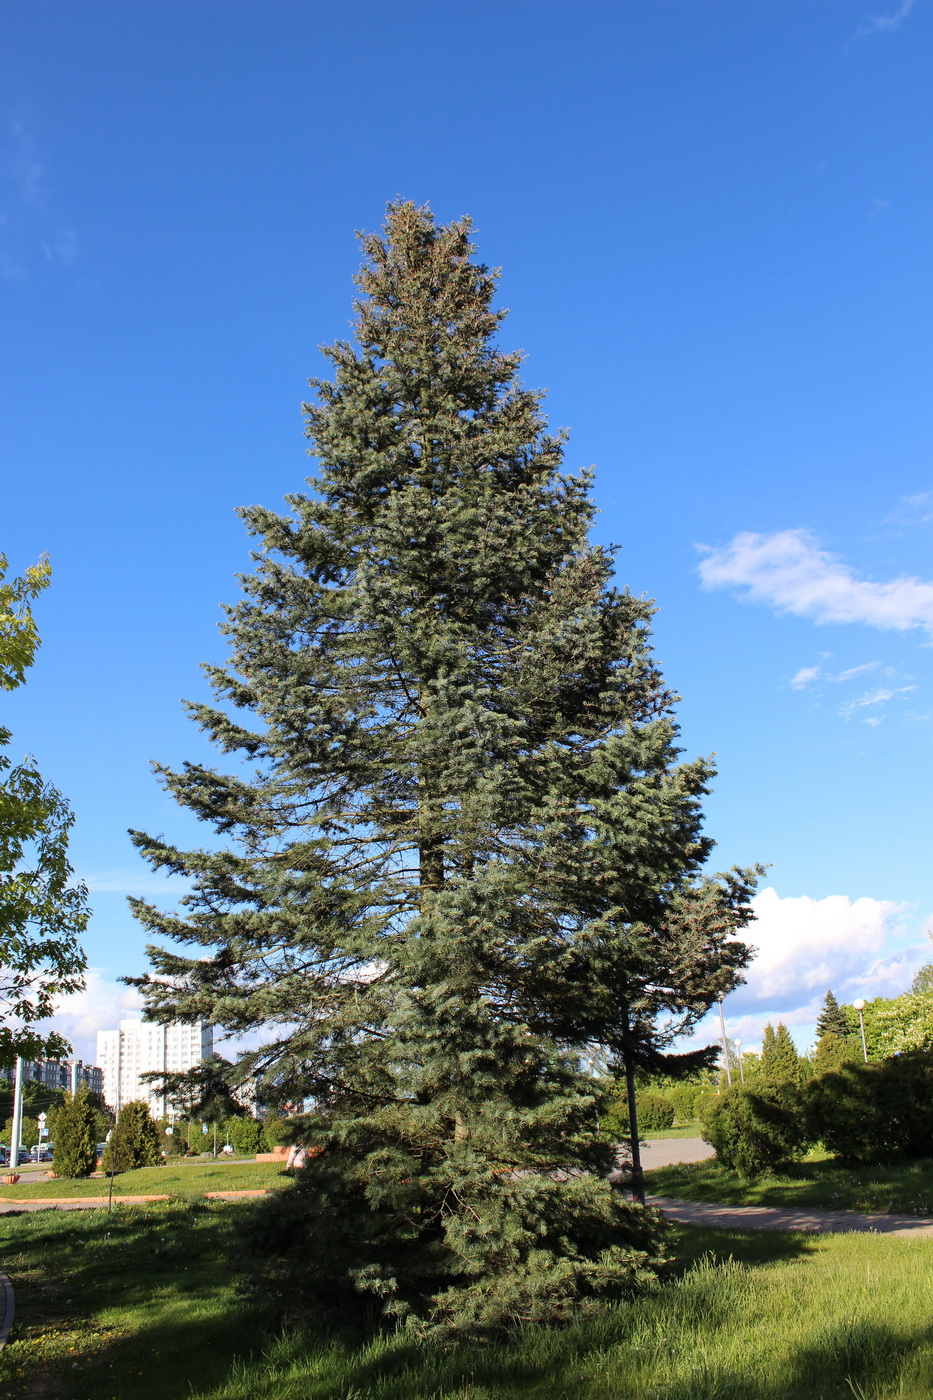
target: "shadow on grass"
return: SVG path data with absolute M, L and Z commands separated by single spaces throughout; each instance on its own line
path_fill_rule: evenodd
M 47 1387 L 67 1377 L 67 1390 L 49 1389 L 48 1394 L 141 1400 L 189 1395 L 192 1384 L 208 1383 L 226 1371 L 233 1356 L 246 1354 L 253 1347 L 253 1334 L 224 1263 L 232 1225 L 239 1207 L 176 1202 L 142 1208 L 116 1206 L 112 1210 L 25 1213 L 0 1217 L 4 1265 L 17 1292 L 17 1319 L 11 1343 L 0 1355 L 0 1377 L 10 1382 L 9 1395 L 30 1394 L 39 1380 Z
M 615 1309 L 606 1319 L 560 1331 L 518 1333 L 508 1345 L 460 1348 L 446 1353 L 396 1337 L 357 1345 L 352 1338 L 313 1333 L 294 1336 L 273 1346 L 258 1365 L 233 1367 L 228 1377 L 215 1388 L 197 1392 L 195 1400 L 649 1400 L 850 1400 L 877 1400 L 895 1396 L 926 1400 L 933 1395 L 929 1327 L 906 1337 L 887 1326 L 861 1322 L 828 1323 L 813 1340 L 795 1350 L 792 1345 L 771 1373 L 757 1374 L 708 1353 L 727 1341 L 733 1321 L 727 1301 L 714 1297 L 715 1281 L 710 1279 L 711 1291 L 690 1301 L 689 1310 L 704 1332 L 695 1359 L 676 1358 L 672 1366 L 664 1333 L 670 1320 L 661 1317 L 662 1331 L 646 1342 L 643 1313 L 651 1311 L 648 1301 Z
M 806 1274 L 789 1284 L 790 1305 L 766 1322 L 759 1309 L 770 1266 L 790 1263 L 826 1246 L 818 1237 L 768 1232 L 671 1228 L 668 1276 L 657 1291 L 563 1330 L 519 1330 L 507 1345 L 440 1350 L 399 1334 L 307 1330 L 276 1339 L 273 1320 L 242 1303 L 224 1261 L 237 1218 L 252 1207 L 172 1203 L 161 1207 L 0 1218 L 0 1238 L 8 1271 L 30 1275 L 22 1300 L 40 1313 L 46 1289 L 59 1290 L 36 1331 L 54 1342 L 52 1353 L 39 1357 L 45 1369 L 10 1373 L 7 1395 L 68 1395 L 73 1400 L 295 1400 L 585 1400 L 870 1400 L 883 1396 L 933 1397 L 931 1329 L 881 1321 L 841 1320 L 848 1300 L 801 1317 L 795 1333 L 794 1290 L 809 1290 Z M 753 1336 L 758 1320 L 776 1350 L 774 1372 L 736 1353 L 736 1327 Z M 37 1378 L 51 1376 L 58 1389 L 33 1390 Z
M 690 1376 L 651 1391 L 653 1400 L 895 1400 L 929 1400 L 933 1395 L 933 1328 L 919 1329 L 906 1339 L 892 1328 L 879 1324 L 842 1322 L 826 1326 L 816 1341 L 795 1351 L 772 1377 L 750 1380 L 747 1375 L 725 1367 L 698 1365 Z M 910 1370 L 909 1380 L 904 1376 L 905 1368 Z

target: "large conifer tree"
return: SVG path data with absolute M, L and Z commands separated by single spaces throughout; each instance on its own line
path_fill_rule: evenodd
M 314 1100 L 306 1132 L 322 1150 L 263 1223 L 270 1280 L 287 1256 L 306 1270 L 299 1294 L 312 1306 L 369 1292 L 422 1324 L 485 1330 L 512 1318 L 554 1318 L 636 1277 L 652 1245 L 645 1218 L 604 1180 L 611 1158 L 597 1134 L 593 1082 L 578 1069 L 582 1048 L 598 1046 L 620 1065 L 660 1068 L 666 1048 L 738 981 L 749 951 L 734 935 L 748 921 L 753 872 L 701 876 L 712 843 L 701 834 L 701 800 L 713 771 L 705 760 L 680 763 L 672 701 L 649 651 L 650 603 L 611 587 L 612 553 L 587 541 L 593 513 L 589 475 L 561 476 L 562 440 L 548 433 L 537 395 L 518 382 L 520 356 L 497 349 L 496 274 L 472 260 L 468 220 L 438 228 L 428 210 L 391 205 L 384 236 L 365 236 L 355 344 L 329 347 L 335 381 L 315 381 L 307 428 L 321 471 L 284 516 L 256 506 L 242 512 L 260 550 L 226 623 L 231 663 L 209 673 L 219 704 L 190 707 L 201 728 L 241 765 L 160 770 L 167 788 L 222 838 L 191 852 L 137 832 L 134 841 L 154 867 L 187 875 L 194 883 L 180 914 L 134 902 L 148 930 L 191 951 L 152 947 L 153 976 L 143 979 L 152 1016 L 206 1018 L 234 1033 L 263 1030 L 263 1045 L 240 1057 L 233 1078 L 264 1082 L 265 1092 Z

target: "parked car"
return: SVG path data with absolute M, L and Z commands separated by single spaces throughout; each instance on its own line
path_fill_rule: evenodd
M 10 1160 L 10 1148 L 5 1145 L 0 1145 L 0 1166 L 9 1166 Z M 18 1157 L 18 1165 L 30 1162 L 32 1159 L 29 1148 L 20 1147 Z
M 30 1151 L 30 1160 L 35 1163 L 46 1162 L 51 1162 L 53 1157 L 52 1145 L 47 1143 L 40 1146 L 33 1147 Z

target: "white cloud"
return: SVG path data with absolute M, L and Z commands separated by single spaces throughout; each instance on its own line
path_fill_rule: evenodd
M 874 34 L 896 30 L 907 18 L 914 6 L 916 0 L 903 0 L 897 9 L 887 15 L 870 15 L 863 20 L 856 32 L 856 37 L 868 37 Z
M 802 668 L 791 678 L 790 685 L 796 689 L 802 689 L 821 678 L 821 668 L 816 666 Z
M 759 950 L 746 974 L 747 983 L 726 999 L 724 1008 L 728 1036 L 741 1039 L 746 1049 L 757 1049 L 766 1023 L 781 1020 L 791 1028 L 801 1051 L 813 1042 L 815 1024 L 827 989 L 832 989 L 839 1000 L 851 1002 L 855 997 L 896 996 L 907 990 L 918 967 L 932 957 L 928 941 L 916 942 L 916 925 L 906 904 L 893 901 L 833 895 L 820 899 L 804 896 L 783 898 L 770 886 L 754 897 L 756 920 L 747 931 L 747 939 Z M 707 1018 L 691 1039 L 690 1045 L 706 1045 L 719 1038 L 718 1013 Z
M 22 123 L 15 120 L 10 127 L 10 143 L 7 150 L 4 163 L 23 204 L 35 207 L 42 205 L 42 185 L 45 172 L 37 157 L 33 141 Z
M 741 532 L 722 548 L 698 547 L 705 555 L 698 568 L 705 589 L 745 589 L 745 601 L 761 602 L 781 612 L 812 618 L 818 623 L 859 623 L 881 629 L 902 631 L 920 626 L 933 631 L 933 583 L 906 576 L 882 583 L 860 578 L 846 563 L 820 547 L 814 536 L 805 530 L 784 530 L 769 535 Z
M 878 688 L 844 704 L 839 712 L 844 718 L 849 719 L 865 707 L 875 707 L 888 703 L 899 696 L 913 692 L 918 688 L 914 684 L 898 687 L 884 687 Z M 880 720 L 869 718 L 865 722 L 877 724 Z
M 896 508 L 887 519 L 888 523 L 905 526 L 923 525 L 933 523 L 933 491 L 927 491 L 901 497 Z
M 855 677 L 877 669 L 880 663 L 876 661 L 849 668 L 841 672 L 836 676 L 831 679 L 838 683 L 844 683 Z
M 747 975 L 747 985 L 733 996 L 736 1003 L 754 1002 L 771 1007 L 784 1007 L 789 1011 L 809 1002 L 817 991 L 821 999 L 830 985 L 839 996 L 857 981 L 860 986 L 869 969 L 887 952 L 891 940 L 901 929 L 908 906 L 891 901 L 834 895 L 821 899 L 804 896 L 783 898 L 770 886 L 754 897 L 756 920 L 749 930 L 749 938 L 759 951 Z
M 139 1014 L 143 1003 L 139 992 L 118 982 L 98 968 L 90 968 L 87 973 L 85 990 L 62 997 L 55 1016 L 42 1027 L 48 1030 L 55 1029 L 71 1040 L 77 1057 L 96 1063 L 96 1034 L 98 1030 L 116 1028 L 120 1019 Z

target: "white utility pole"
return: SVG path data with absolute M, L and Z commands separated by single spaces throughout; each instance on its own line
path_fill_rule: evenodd
M 10 1169 L 15 1172 L 19 1163 L 19 1154 L 21 1134 L 22 1108 L 22 1080 L 23 1070 L 22 1059 L 17 1055 L 15 1063 L 14 1100 L 13 1108 L 10 1155 Z

